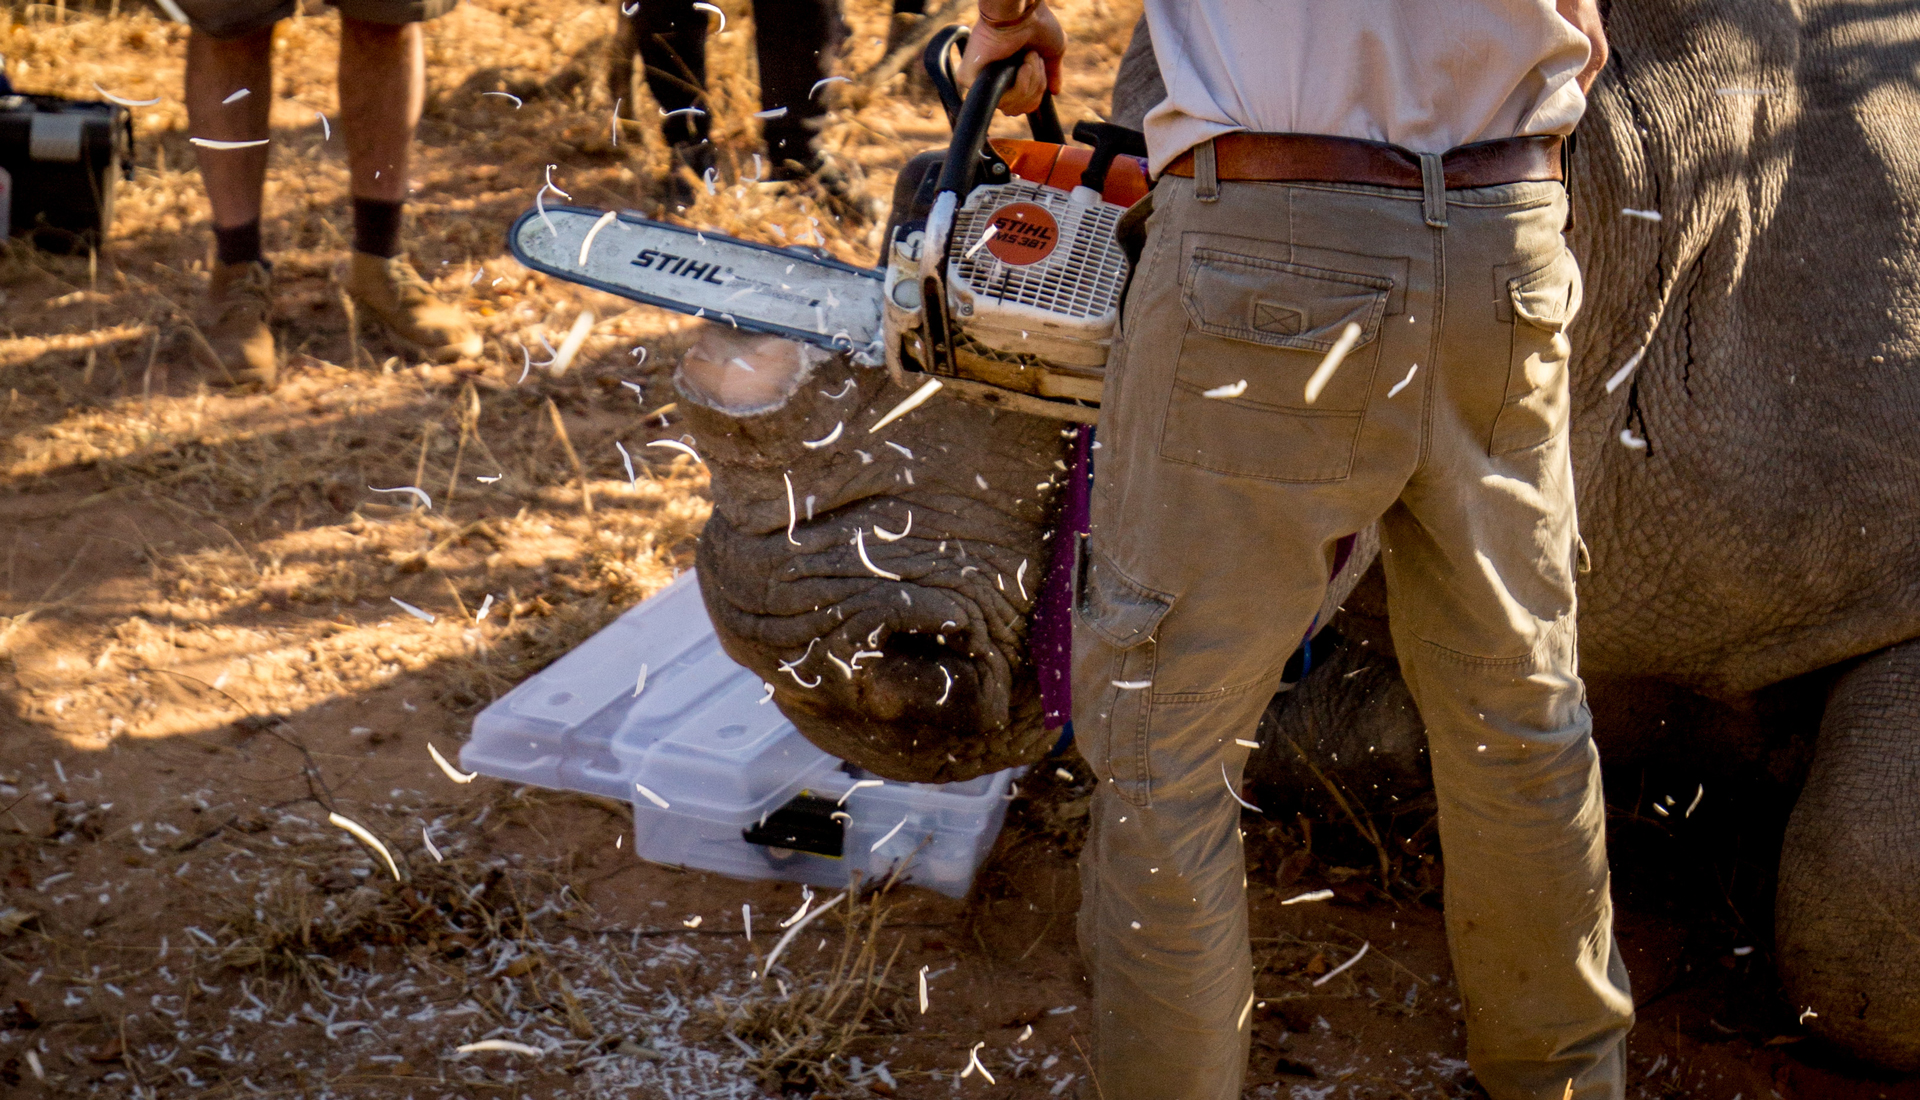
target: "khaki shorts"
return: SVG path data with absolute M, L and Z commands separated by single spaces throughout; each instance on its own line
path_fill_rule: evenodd
M 222 39 L 238 38 L 254 33 L 292 15 L 297 7 L 297 0 L 179 0 L 179 5 L 195 29 Z M 343 16 L 370 22 L 397 25 L 421 22 L 443 15 L 457 4 L 460 0 L 326 0 L 330 5 L 339 9 Z

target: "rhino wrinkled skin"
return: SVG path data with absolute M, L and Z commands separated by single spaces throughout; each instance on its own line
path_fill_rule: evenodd
M 697 365 L 684 363 L 676 377 L 690 426 L 712 473 L 714 512 L 699 543 L 697 565 L 707 605 L 727 652 L 775 686 L 775 702 L 816 745 L 889 778 L 930 782 L 964 779 L 1041 757 L 1057 738 L 1042 728 L 1038 688 L 1026 651 L 1027 618 L 1052 551 L 1051 522 L 1069 445 L 1060 423 L 942 399 L 871 433 L 870 427 L 911 392 L 893 385 L 884 369 L 857 367 L 839 356 L 802 370 L 782 403 L 742 416 L 693 381 Z M 751 362 L 760 376 L 780 368 L 766 359 L 791 344 L 709 327 L 692 357 L 711 349 L 705 365 Z M 833 444 L 805 446 L 837 434 Z

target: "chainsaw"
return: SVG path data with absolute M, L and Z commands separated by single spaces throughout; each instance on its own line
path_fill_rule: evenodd
M 1085 423 L 1096 420 L 1104 370 L 1129 269 L 1129 258 L 1117 236 L 1123 213 L 1150 188 L 1140 133 L 1108 124 L 1081 122 L 1073 137 L 1092 149 L 1068 147 L 1050 97 L 1028 118 L 1033 140 L 988 139 L 993 112 L 1018 73 L 1022 55 L 993 63 L 961 97 L 951 72 L 951 53 L 965 46 L 965 27 L 948 27 L 930 41 L 924 61 L 953 129 L 950 145 L 912 158 L 896 182 L 881 268 L 860 268 L 802 246 L 776 247 L 618 212 L 536 203 L 509 230 L 509 250 L 530 269 L 643 303 L 848 354 L 866 366 L 885 364 L 896 380 L 912 386 L 934 378 L 963 398 L 997 407 Z

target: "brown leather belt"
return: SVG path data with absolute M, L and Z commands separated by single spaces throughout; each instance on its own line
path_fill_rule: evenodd
M 1217 179 L 1233 181 L 1357 183 L 1420 190 L 1423 186 L 1419 155 L 1393 144 L 1325 135 L 1237 132 L 1213 138 Z M 1561 137 L 1531 136 L 1481 142 L 1452 148 L 1440 157 L 1446 188 L 1471 188 L 1526 181 L 1563 181 Z M 1164 173 L 1189 178 L 1195 176 L 1193 151 L 1188 150 L 1173 161 Z

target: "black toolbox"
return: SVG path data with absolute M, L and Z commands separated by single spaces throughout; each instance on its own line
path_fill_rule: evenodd
M 52 96 L 0 93 L 0 168 L 8 174 L 7 201 L 0 213 L 6 235 L 29 238 L 36 246 L 51 252 L 75 253 L 98 247 L 111 223 L 114 187 L 119 180 L 132 178 L 132 116 L 126 108 L 112 103 L 69 100 Z

